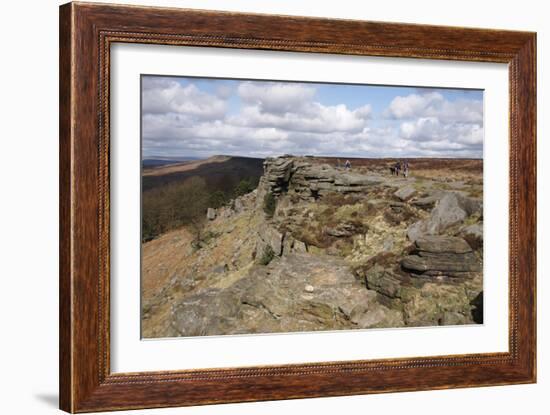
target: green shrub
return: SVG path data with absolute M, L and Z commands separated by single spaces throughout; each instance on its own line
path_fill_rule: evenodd
M 273 259 L 275 255 L 275 253 L 271 247 L 270 245 L 266 245 L 264 248 L 262 255 L 259 262 L 262 265 L 268 265 Z
M 241 196 L 243 195 L 251 192 L 256 188 L 257 184 L 252 178 L 247 178 L 249 179 L 242 179 L 234 189 L 234 193 L 235 197 Z
M 208 199 L 209 201 L 209 207 L 216 209 L 223 206 L 228 203 L 229 200 L 227 196 L 223 191 L 219 190 L 217 190 L 209 195 Z
M 273 217 L 274 214 L 276 209 L 277 202 L 275 196 L 270 192 L 265 195 L 264 199 L 263 208 L 264 211 L 268 217 Z

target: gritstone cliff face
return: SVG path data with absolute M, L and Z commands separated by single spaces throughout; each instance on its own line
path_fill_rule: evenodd
M 181 241 L 185 238 L 177 232 L 147 243 L 143 252 L 156 252 L 163 243 L 172 247 L 172 237 L 182 244 L 177 263 L 164 268 L 165 279 L 143 299 L 143 332 L 145 337 L 209 335 L 413 326 L 468 324 L 482 321 L 482 200 L 473 191 L 474 185 L 448 177 L 443 180 L 410 177 L 402 178 L 364 167 L 342 168 L 308 157 L 283 156 L 264 160 L 264 173 L 256 190 L 216 210 L 208 209 L 207 238 L 198 250 Z M 161 272 L 151 263 L 146 273 Z

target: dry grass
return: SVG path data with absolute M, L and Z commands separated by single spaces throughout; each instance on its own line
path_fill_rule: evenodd
M 185 228 L 180 229 L 166 233 L 157 239 L 146 243 L 142 244 L 142 298 L 145 303 L 151 300 L 169 281 L 172 276 L 179 270 L 185 270 L 187 267 L 187 259 L 192 252 L 191 245 L 193 238 L 192 234 Z
M 412 173 L 423 171 L 424 172 L 433 172 L 428 175 L 433 176 L 434 172 L 447 173 L 451 172 L 478 175 L 482 174 L 483 170 L 483 159 L 461 159 L 439 158 L 379 158 L 375 159 L 361 158 L 349 158 L 353 170 L 381 172 L 389 175 L 389 168 L 394 165 L 398 161 L 408 161 Z M 334 166 L 338 166 L 338 161 L 340 161 L 340 167 L 345 162 L 346 158 L 322 157 L 312 159 L 312 162 L 325 163 Z
M 147 316 L 142 319 L 142 335 L 147 338 L 167 336 L 171 329 L 167 325 L 171 304 L 176 304 L 185 293 L 180 291 L 179 284 L 190 278 L 197 289 L 204 286 L 222 287 L 241 278 L 246 275 L 245 268 L 250 263 L 255 240 L 248 229 L 258 226 L 249 212 L 232 218 L 213 221 L 209 223 L 204 231 L 212 236 L 203 248 L 197 250 L 192 247 L 193 236 L 185 227 L 169 232 L 154 240 L 142 244 L 143 255 L 142 264 L 142 307 Z M 225 273 L 211 273 L 211 269 L 226 263 L 230 269 Z M 175 278 L 176 284 L 172 284 Z

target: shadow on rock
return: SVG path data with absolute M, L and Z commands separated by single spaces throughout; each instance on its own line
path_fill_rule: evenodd
M 472 318 L 476 324 L 483 324 L 483 291 L 481 291 L 471 302 L 470 304 L 475 307 L 472 310 Z

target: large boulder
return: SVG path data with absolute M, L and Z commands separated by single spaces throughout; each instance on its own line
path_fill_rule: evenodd
M 468 217 L 468 213 L 462 208 L 457 194 L 453 193 L 446 193 L 439 201 L 434 209 L 433 209 L 429 218 L 419 221 L 410 226 L 407 232 L 407 236 L 411 241 L 415 241 L 420 237 L 424 235 L 438 235 L 451 226 L 461 222 Z
M 256 252 L 263 252 L 264 246 L 269 246 L 275 255 L 279 256 L 282 255 L 283 249 L 283 243 L 285 235 L 281 232 L 268 223 L 264 223 L 261 227 L 260 225 L 257 235 L 257 245 Z
M 463 276 L 471 276 L 466 273 L 475 273 L 481 271 L 481 262 L 468 244 L 463 238 L 444 236 L 424 236 L 415 240 L 415 248 L 413 255 L 409 255 L 401 260 L 401 264 L 402 268 L 413 273 L 413 275 L 423 274 L 427 276 L 437 276 L 448 275 L 452 277 Z
M 430 234 L 438 233 L 457 223 L 462 222 L 468 215 L 466 211 L 462 207 L 456 194 L 450 193 L 442 197 L 437 205 L 432 212 L 428 228 Z

